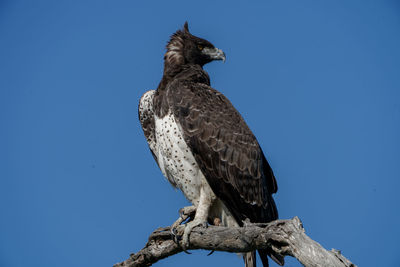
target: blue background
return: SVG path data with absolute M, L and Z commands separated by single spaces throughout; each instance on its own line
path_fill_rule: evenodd
M 223 92 L 242 114 L 257 137 L 277 177 L 279 190 L 275 197 L 282 218 L 301 217 L 308 235 L 328 249 L 336 248 L 359 266 L 400 266 L 399 241 L 400 115 L 400 6 L 399 1 L 256 1 L 245 3 L 214 1 L 3 1 L 0 7 L 0 266 L 111 266 L 143 247 L 149 234 L 157 227 L 171 224 L 178 217 L 178 209 L 188 204 L 180 192 L 173 189 L 163 177 L 149 151 L 137 118 L 137 106 L 140 96 L 147 90 L 156 88 L 162 76 L 163 54 L 170 35 L 188 21 L 192 33 L 209 40 L 227 53 L 227 63 L 214 62 L 206 66 L 213 87 Z M 243 266 L 242 259 L 233 254 L 217 252 L 207 258 L 207 251 L 194 251 L 193 255 L 179 254 L 159 262 L 158 266 Z M 288 266 L 300 266 L 295 259 L 286 258 Z

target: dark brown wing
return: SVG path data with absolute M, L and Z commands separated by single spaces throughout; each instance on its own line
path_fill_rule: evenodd
M 275 204 L 270 194 L 277 192 L 277 185 L 272 171 L 255 137 L 241 116 L 226 97 L 217 91 L 204 84 L 181 80 L 173 81 L 168 87 L 167 94 L 169 105 L 182 128 L 186 142 L 192 150 L 196 160 L 214 192 L 225 204 L 239 223 L 248 218 L 253 222 L 266 222 L 276 219 L 278 215 Z

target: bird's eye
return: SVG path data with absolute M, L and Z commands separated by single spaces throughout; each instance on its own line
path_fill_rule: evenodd
M 198 48 L 201 52 L 203 50 L 204 46 L 199 44 L 200 45 L 197 45 Z

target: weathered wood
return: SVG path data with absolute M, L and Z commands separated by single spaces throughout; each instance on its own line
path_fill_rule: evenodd
M 196 227 L 192 232 L 190 236 L 190 243 L 189 250 L 200 249 L 222 251 L 239 253 L 252 251 L 258 249 L 267 248 L 271 249 L 279 255 L 286 256 L 292 256 L 299 260 L 305 267 L 356 267 L 337 250 L 327 251 L 318 243 L 307 236 L 299 218 L 295 217 L 293 219 L 287 220 L 277 220 L 267 224 L 248 224 L 244 227 L 232 227 L 210 226 L 207 228 Z M 114 265 L 114 267 L 130 267 L 149 266 L 158 261 L 169 256 L 182 252 L 181 247 L 172 240 L 172 236 L 170 231 L 170 227 L 156 229 L 150 236 L 149 240 L 145 247 L 135 254 L 131 254 L 129 259 Z M 184 225 L 178 227 L 178 233 L 183 233 Z

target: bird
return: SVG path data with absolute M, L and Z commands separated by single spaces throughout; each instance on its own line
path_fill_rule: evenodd
M 210 86 L 210 77 L 202 66 L 213 61 L 221 60 L 225 62 L 226 56 L 224 52 L 205 39 L 191 35 L 187 21 L 183 27 L 172 34 L 166 46 L 163 75 L 156 90 L 150 90 L 144 93 L 139 102 L 138 110 L 140 123 L 152 154 L 163 174 L 172 185 L 180 190 L 195 209 L 194 219 L 186 223 L 181 242 L 184 249 L 189 247 L 189 236 L 193 228 L 199 226 L 206 227 L 208 223 L 229 227 L 242 227 L 246 222 L 257 223 L 265 223 L 278 219 L 278 211 L 272 195 L 278 191 L 277 183 L 273 172 L 256 138 L 241 115 L 224 95 Z M 283 266 L 283 258 L 265 249 L 258 251 L 264 267 L 268 266 L 267 254 Z M 245 267 L 256 267 L 256 252 L 244 253 Z

